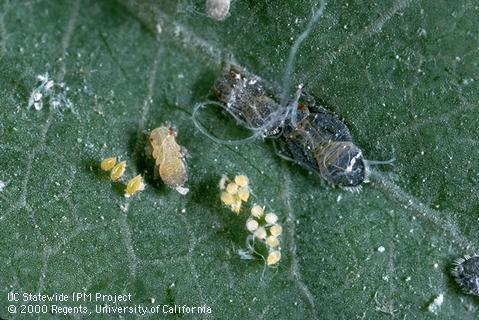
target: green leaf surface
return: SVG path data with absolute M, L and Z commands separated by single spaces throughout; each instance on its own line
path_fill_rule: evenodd
M 142 318 L 279 319 L 468 319 L 478 318 L 478 300 L 462 293 L 449 274 L 454 259 L 478 249 L 479 206 L 478 117 L 477 112 L 479 69 L 478 7 L 476 1 L 370 1 L 328 2 L 321 16 L 319 1 L 233 1 L 229 16 L 221 23 L 206 16 L 203 0 L 155 1 L 0 1 L 0 213 L 0 317 L 7 319 L 31 318 L 19 312 L 22 304 L 40 304 L 7 301 L 8 292 L 54 294 L 78 292 L 131 294 L 131 301 L 121 306 L 209 305 L 212 314 L 150 314 Z M 212 142 L 194 127 L 191 117 L 194 104 L 207 99 L 225 61 L 233 60 L 281 88 L 302 83 L 345 121 L 368 160 L 391 159 L 393 147 L 397 158 L 393 166 L 373 166 L 372 179 L 358 195 L 330 186 L 308 171 L 278 157 L 270 141 L 260 140 L 232 147 Z M 285 231 L 281 239 L 283 257 L 277 268 L 265 268 L 263 261 L 242 261 L 236 252 L 245 246 L 247 209 L 237 216 L 220 204 L 218 184 L 221 175 L 246 174 L 250 179 L 255 201 L 277 212 Z M 178 142 L 188 149 L 189 193 L 184 197 L 153 178 L 151 162 L 145 154 L 146 131 L 160 125 L 169 120 L 178 128 Z M 47 72 L 56 83 L 65 82 L 72 109 L 26 108 L 38 76 Z M 146 175 L 146 190 L 125 200 L 121 183 L 112 183 L 97 165 L 108 155 L 117 155 L 128 162 L 126 176 Z M 229 117 L 220 117 L 216 109 L 203 112 L 202 120 L 214 134 L 236 138 L 244 136 Z M 81 303 L 92 312 L 91 316 L 34 314 L 33 319 L 70 318 L 102 319 L 120 315 L 95 314 L 96 301 Z M 287 74 L 289 52 L 316 12 L 317 19 L 289 65 L 292 74 Z M 445 300 L 434 314 L 427 308 L 440 293 Z M 57 305 L 80 306 L 80 302 L 68 302 Z M 9 305 L 17 306 L 17 314 L 9 313 Z

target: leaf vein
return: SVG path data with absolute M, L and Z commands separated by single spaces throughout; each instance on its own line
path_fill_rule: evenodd
M 317 318 L 315 307 L 314 298 L 310 291 L 302 279 L 302 274 L 301 276 L 297 255 L 297 250 L 295 238 L 295 223 L 296 217 L 292 208 L 290 200 L 290 187 L 291 181 L 288 169 L 284 161 L 282 162 L 283 182 L 283 188 L 282 197 L 288 214 L 287 218 L 288 232 L 289 252 L 291 257 L 291 262 L 290 275 L 308 304 L 313 318 Z

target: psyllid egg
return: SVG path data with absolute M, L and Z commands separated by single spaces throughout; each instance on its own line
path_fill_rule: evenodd
M 267 265 L 273 265 L 279 262 L 281 258 L 281 252 L 276 250 L 270 252 L 267 258 Z
M 265 207 L 254 204 L 250 210 L 250 215 L 245 224 L 245 228 L 249 233 L 246 240 L 247 244 L 245 249 L 237 251 L 241 258 L 249 260 L 261 257 L 265 262 L 267 266 L 274 266 L 281 260 L 280 236 L 282 232 L 282 228 L 278 223 L 278 218 L 277 214 L 270 212 L 265 214 Z M 250 181 L 246 175 L 237 175 L 234 179 L 230 179 L 223 174 L 218 185 L 221 191 L 220 199 L 222 203 L 230 207 L 231 210 L 239 216 L 243 202 L 247 202 L 250 194 L 254 197 L 254 195 L 250 188 Z M 268 256 L 264 255 L 267 250 Z
M 250 196 L 249 181 L 247 177 L 243 175 L 239 175 L 234 178 L 234 180 L 230 180 L 226 175 L 223 175 L 219 183 L 219 187 L 222 192 L 220 198 L 224 205 L 230 206 L 231 210 L 239 215 L 241 208 L 242 202 L 247 202 Z

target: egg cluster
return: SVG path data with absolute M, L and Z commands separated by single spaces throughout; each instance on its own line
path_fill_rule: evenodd
M 247 202 L 250 196 L 249 179 L 244 175 L 237 175 L 234 180 L 230 180 L 227 176 L 223 175 L 223 177 L 221 178 L 219 186 L 221 191 L 221 200 L 225 205 L 229 206 L 234 213 L 239 214 L 241 209 L 242 202 Z
M 282 233 L 282 228 L 278 221 L 278 216 L 271 212 L 265 213 L 265 208 L 259 205 L 255 204 L 250 208 L 250 215 L 246 221 L 246 230 L 250 233 L 247 238 L 247 249 L 239 251 L 241 258 L 246 259 L 254 259 L 259 256 L 263 258 L 267 255 L 265 261 L 268 266 L 276 265 L 281 260 L 280 241 L 280 236 Z M 237 175 L 234 179 L 230 179 L 224 174 L 219 183 L 221 194 L 220 198 L 222 203 L 230 208 L 235 213 L 239 215 L 243 204 L 248 201 L 252 192 L 250 188 L 248 176 L 242 175 Z M 268 254 L 262 254 L 265 250 Z
M 123 175 L 126 169 L 126 161 L 122 161 L 117 164 L 117 157 L 112 156 L 106 158 L 102 160 L 100 164 L 100 168 L 105 171 L 110 171 L 110 179 L 113 181 L 118 181 Z M 125 197 L 129 197 L 140 191 L 144 190 L 145 186 L 142 179 L 141 175 L 138 175 L 133 178 L 127 181 L 125 191 Z
M 281 258 L 280 243 L 280 236 L 282 233 L 282 228 L 280 224 L 278 224 L 278 216 L 274 213 L 265 213 L 264 207 L 255 204 L 251 209 L 251 214 L 246 223 L 246 228 L 251 234 L 250 238 L 253 242 L 258 241 L 264 244 L 268 251 L 268 255 L 266 259 L 267 266 L 269 266 L 277 264 Z

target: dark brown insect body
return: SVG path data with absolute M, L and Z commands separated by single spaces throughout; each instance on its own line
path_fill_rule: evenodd
M 348 129 L 342 121 L 333 113 L 318 105 L 312 96 L 303 93 L 300 97 L 299 104 L 302 108 L 298 110 L 296 124 L 289 121 L 285 123 L 284 130 L 282 136 L 287 149 L 293 159 L 304 166 L 317 172 L 325 179 L 333 184 L 345 187 L 354 187 L 358 186 L 365 180 L 366 170 L 366 165 L 363 158 L 361 150 L 352 142 L 352 138 Z
M 455 265 L 452 271 L 452 273 L 456 281 L 463 289 L 466 293 L 475 295 L 479 295 L 479 255 L 473 254 L 472 256 L 468 255 L 455 261 Z
M 353 142 L 349 131 L 345 124 L 333 113 L 320 106 L 312 96 L 304 92 L 299 91 L 295 100 L 287 106 L 281 106 L 276 100 L 273 89 L 261 78 L 237 67 L 229 66 L 217 80 L 214 87 L 215 93 L 219 100 L 226 104 L 226 111 L 232 115 L 240 124 L 252 130 L 263 137 L 275 136 L 280 138 L 283 151 L 287 157 L 305 167 L 318 173 L 326 180 L 335 185 L 347 188 L 353 188 L 358 186 L 366 179 L 367 167 L 361 151 Z
M 263 137 L 275 135 L 279 133 L 282 126 L 283 122 L 280 116 L 281 110 L 280 104 L 275 101 L 273 97 L 273 90 L 260 77 L 248 73 L 240 68 L 231 66 L 230 68 L 225 69 L 224 73 L 218 78 L 214 86 L 214 91 L 218 99 L 226 104 L 226 111 L 230 113 L 240 124 L 256 132 L 260 133 Z

